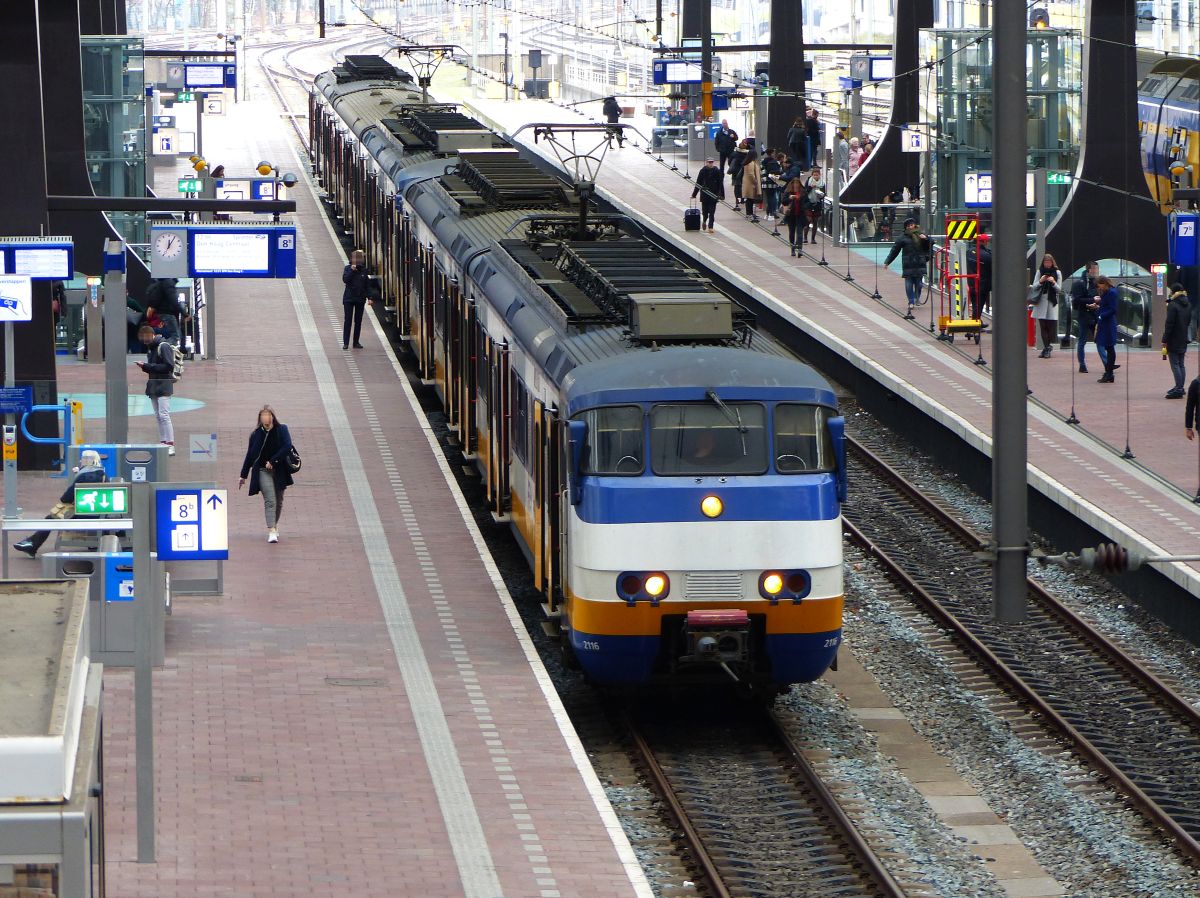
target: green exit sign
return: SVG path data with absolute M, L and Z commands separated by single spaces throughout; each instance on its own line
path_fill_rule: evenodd
M 766 97 L 775 97 L 778 93 L 778 87 L 764 87 L 761 92 L 761 96 Z
M 129 486 L 88 485 L 80 486 L 74 487 L 74 507 L 76 516 L 93 516 L 119 514 L 127 514 L 129 510 Z
M 198 193 L 201 189 L 201 180 L 198 178 L 180 178 L 178 181 L 178 191 L 181 193 Z
M 1070 185 L 1072 181 L 1072 177 L 1069 172 L 1061 171 L 1053 171 L 1047 170 L 1047 185 Z
M 181 91 L 177 93 L 176 100 L 184 103 L 189 102 L 193 102 L 194 98 L 193 92 L 189 91 Z

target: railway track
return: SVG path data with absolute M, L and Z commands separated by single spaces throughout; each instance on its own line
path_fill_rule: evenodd
M 709 894 L 718 898 L 807 898 L 899 898 L 909 893 L 893 877 L 883 860 L 772 714 L 742 705 L 720 714 L 681 714 L 676 710 L 624 715 L 624 723 L 639 764 L 670 812 Z
M 1169 685 L 1090 626 L 1034 580 L 1028 579 L 1028 621 L 1020 625 L 1000 625 L 991 621 L 990 571 L 986 557 L 987 541 L 923 493 L 875 453 L 852 441 L 854 496 L 845 510 L 845 529 L 852 539 L 881 563 L 902 590 L 912 597 L 1010 693 L 1025 704 L 1169 837 L 1186 857 L 1200 865 L 1200 782 L 1194 774 L 1200 764 L 1200 713 Z

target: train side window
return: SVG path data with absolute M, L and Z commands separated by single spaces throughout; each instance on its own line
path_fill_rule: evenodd
M 587 425 L 587 441 L 583 463 L 583 473 L 601 475 L 624 475 L 633 476 L 641 474 L 644 468 L 644 434 L 642 409 L 637 406 L 616 406 L 588 410 L 577 416 L 577 420 L 583 420 Z
M 652 408 L 650 437 L 652 469 L 656 474 L 671 476 L 717 475 L 748 475 L 765 473 L 767 469 L 766 415 L 764 405 L 748 402 L 661 404 Z
M 774 450 L 776 471 L 781 474 L 795 474 L 833 471 L 836 465 L 833 445 L 826 422 L 836 413 L 832 410 L 823 406 L 800 404 L 782 403 L 776 406 L 774 416 Z

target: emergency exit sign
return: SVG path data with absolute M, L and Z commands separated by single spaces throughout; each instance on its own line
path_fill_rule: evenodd
M 197 178 L 180 178 L 178 181 L 178 191 L 181 193 L 198 193 L 201 189 L 201 179 Z
M 129 487 L 100 485 L 94 486 L 78 486 L 74 487 L 74 507 L 76 516 L 92 516 L 118 514 L 127 514 L 129 510 Z
M 1061 186 L 1070 185 L 1072 181 L 1072 177 L 1069 172 L 1048 170 L 1046 174 L 1046 179 L 1047 185 L 1056 186 Z

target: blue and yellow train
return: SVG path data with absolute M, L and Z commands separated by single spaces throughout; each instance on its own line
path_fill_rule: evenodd
M 404 76 L 364 64 L 340 67 L 316 79 L 310 117 L 314 161 L 329 197 L 382 277 L 402 335 L 409 342 L 421 376 L 436 389 L 465 456 L 481 471 L 493 517 L 509 522 L 528 560 L 547 615 L 558 627 L 564 656 L 599 684 L 641 685 L 734 680 L 765 692 L 816 679 L 835 661 L 842 634 L 843 574 L 840 510 L 847 488 L 843 422 L 833 389 L 814 371 L 754 328 L 753 316 L 702 275 L 645 238 L 632 221 L 587 210 L 568 182 L 538 167 L 508 142 L 451 106 L 422 105 Z
M 1200 180 L 1200 60 L 1184 57 L 1161 57 L 1153 64 L 1138 89 L 1138 115 L 1141 138 L 1141 159 L 1151 196 L 1157 201 L 1164 214 L 1170 212 L 1174 203 L 1174 190 L 1180 186 L 1196 187 Z

